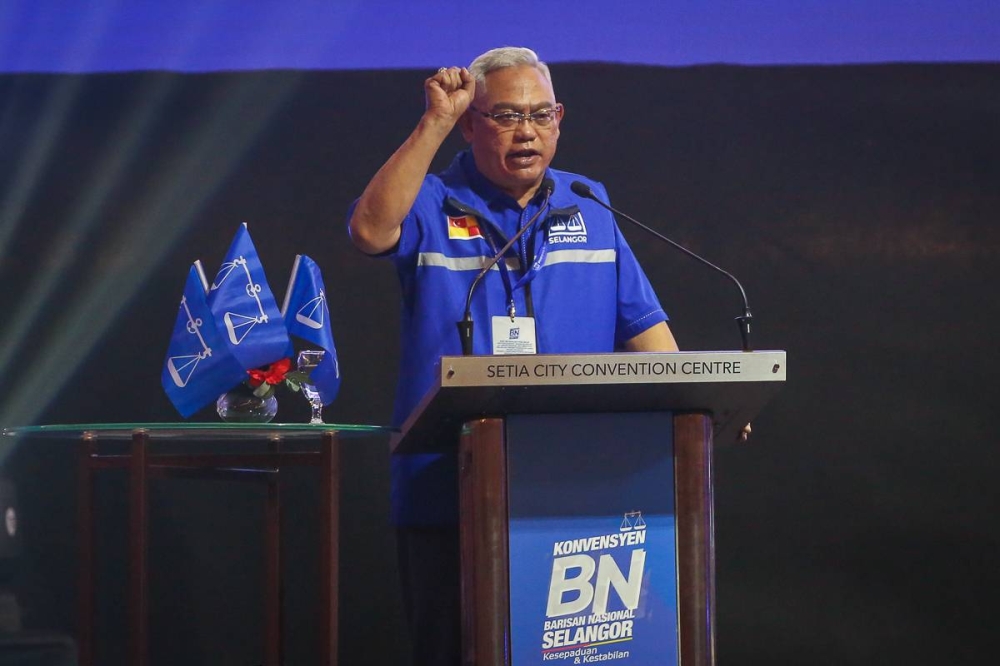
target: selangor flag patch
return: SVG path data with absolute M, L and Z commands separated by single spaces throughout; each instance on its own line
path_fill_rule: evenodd
M 482 237 L 478 222 L 474 216 L 464 216 L 456 217 L 448 216 L 448 234 L 450 239 L 455 239 L 468 240 Z

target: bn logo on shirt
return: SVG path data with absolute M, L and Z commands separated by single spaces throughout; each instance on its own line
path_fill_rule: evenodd
M 549 222 L 547 230 L 548 238 L 549 242 L 554 244 L 565 243 L 587 243 L 587 232 L 585 223 L 581 212 L 577 212 L 571 216 L 554 216 Z

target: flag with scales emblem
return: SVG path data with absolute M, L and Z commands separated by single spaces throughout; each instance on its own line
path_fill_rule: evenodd
M 231 352 L 246 369 L 258 368 L 292 355 L 293 349 L 280 311 L 266 279 L 262 265 L 245 223 L 238 228 L 223 263 L 210 288 L 207 300 L 220 330 Z
M 161 383 L 170 400 L 185 419 L 246 378 L 246 370 L 230 352 L 215 322 L 206 300 L 208 285 L 200 263 L 196 261 L 190 269 L 161 376 Z
M 259 256 L 250 238 L 246 224 L 242 223 L 210 288 L 198 261 L 192 267 L 162 373 L 162 385 L 178 411 L 186 418 L 248 378 L 247 372 L 293 356 L 292 334 L 324 351 L 323 359 L 310 375 L 311 384 L 315 386 L 324 404 L 332 403 L 338 392 L 341 381 L 323 280 L 316 262 L 303 254 L 296 257 L 282 310 L 278 310 L 277 304 L 265 277 Z
M 317 264 L 307 255 L 296 255 L 282 310 L 286 328 L 290 334 L 317 346 L 325 352 L 319 364 L 310 374 L 310 383 L 315 386 L 325 406 L 333 402 L 339 390 L 341 379 L 330 319 L 330 315 L 323 278 Z

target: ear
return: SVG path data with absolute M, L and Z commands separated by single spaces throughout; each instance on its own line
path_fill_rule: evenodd
M 467 110 L 459 119 L 459 124 L 463 138 L 467 143 L 471 143 L 473 134 L 473 121 L 472 114 Z

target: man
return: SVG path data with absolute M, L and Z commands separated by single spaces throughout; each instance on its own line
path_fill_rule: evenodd
M 462 353 L 456 323 L 463 318 L 469 287 L 490 258 L 527 224 L 532 225 L 507 255 L 479 284 L 470 305 L 475 327 L 472 352 L 485 355 L 502 349 L 511 318 L 517 316 L 518 332 L 535 329 L 523 343 L 543 353 L 677 350 L 667 318 L 612 216 L 597 204 L 573 195 L 569 184 L 581 179 L 603 197 L 604 186 L 583 177 L 551 169 L 566 109 L 556 100 L 548 68 L 530 49 L 507 47 L 486 52 L 467 68 L 443 68 L 425 81 L 426 109 L 415 130 L 372 179 L 350 214 L 349 229 L 354 244 L 367 254 L 388 256 L 395 263 L 402 288 L 402 359 L 393 422 L 399 426 L 433 383 L 433 366 L 440 356 Z M 393 518 L 397 525 L 403 583 L 417 664 L 459 664 L 457 507 L 457 470 L 453 456 L 394 456 L 393 464 Z M 469 146 L 439 175 L 426 173 L 441 144 L 457 124 Z

